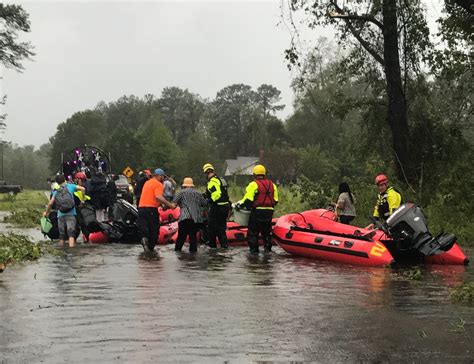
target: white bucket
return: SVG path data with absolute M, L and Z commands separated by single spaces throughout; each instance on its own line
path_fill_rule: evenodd
M 234 206 L 233 210 L 234 222 L 242 226 L 248 226 L 249 219 L 251 211 L 243 209 L 241 209 L 237 210 Z

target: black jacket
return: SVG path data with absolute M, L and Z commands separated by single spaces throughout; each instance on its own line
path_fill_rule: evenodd
M 86 193 L 91 197 L 90 203 L 97 209 L 106 209 L 109 205 L 109 191 L 107 187 L 105 178 L 100 176 L 95 176 L 90 179 L 88 186 L 89 186 L 89 190 L 86 190 Z

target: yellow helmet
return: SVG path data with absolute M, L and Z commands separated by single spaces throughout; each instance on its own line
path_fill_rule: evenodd
M 207 173 L 208 170 L 214 170 L 214 168 L 212 164 L 208 163 L 206 163 L 205 165 L 204 163 L 202 170 L 203 168 L 203 173 Z
M 264 166 L 262 165 L 256 165 L 253 169 L 253 174 L 256 175 L 264 175 L 266 174 L 266 170 Z

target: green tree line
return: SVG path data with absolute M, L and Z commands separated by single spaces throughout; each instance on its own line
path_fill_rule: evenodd
M 423 206 L 438 227 L 458 231 L 464 236 L 474 238 L 474 226 L 470 219 L 474 206 L 471 189 L 474 184 L 471 162 L 474 158 L 472 100 L 472 8 L 459 1 L 445 0 L 438 35 L 430 37 L 423 3 L 419 1 L 392 0 L 371 2 L 305 1 L 291 0 L 290 11 L 306 14 L 310 26 L 333 26 L 337 30 L 335 43 L 321 38 L 312 52 L 302 55 L 293 43 L 285 54 L 290 65 L 299 71 L 292 84 L 295 96 L 293 111 L 284 121 L 277 114 L 286 106 L 281 104 L 280 89 L 264 83 L 255 89 L 246 84 L 232 84 L 218 91 L 213 99 L 206 99 L 186 89 L 166 86 L 160 95 L 124 96 L 110 103 L 100 102 L 92 110 L 79 110 L 58 126 L 48 144 L 32 154 L 49 152 L 49 164 L 42 169 L 54 174 L 60 167 L 61 153 L 83 144 L 98 146 L 111 154 L 113 173 L 119 173 L 126 165 L 135 170 L 160 166 L 178 179 L 190 175 L 203 184 L 201 165 L 209 160 L 221 169 L 225 159 L 240 156 L 260 156 L 273 178 L 294 188 L 309 208 L 322 206 L 335 198 L 338 182 L 349 181 L 363 210 L 361 214 L 368 215 L 376 193 L 372 180 L 377 173 L 386 172 L 405 198 Z M 28 152 L 18 147 L 14 155 Z

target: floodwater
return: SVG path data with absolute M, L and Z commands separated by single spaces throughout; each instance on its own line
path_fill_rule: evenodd
M 63 248 L 64 256 L 45 256 L 38 261 L 10 266 L 0 276 L 1 343 L 1 363 L 126 362 L 153 362 L 174 361 L 197 362 L 312 361 L 328 363 L 343 362 L 433 362 L 473 363 L 474 308 L 452 303 L 449 297 L 450 289 L 466 280 L 473 281 L 473 267 L 450 267 L 444 266 L 422 267 L 422 280 L 416 281 L 405 278 L 406 269 L 366 268 L 340 265 L 290 256 L 277 247 L 272 254 L 253 257 L 243 247 L 212 251 L 202 246 L 194 256 L 187 252 L 175 253 L 172 246 L 159 247 L 159 258 L 147 259 L 139 246 L 117 244 L 97 246 L 82 244 L 75 249 Z M 28 230 L 35 239 L 41 238 L 35 230 Z

